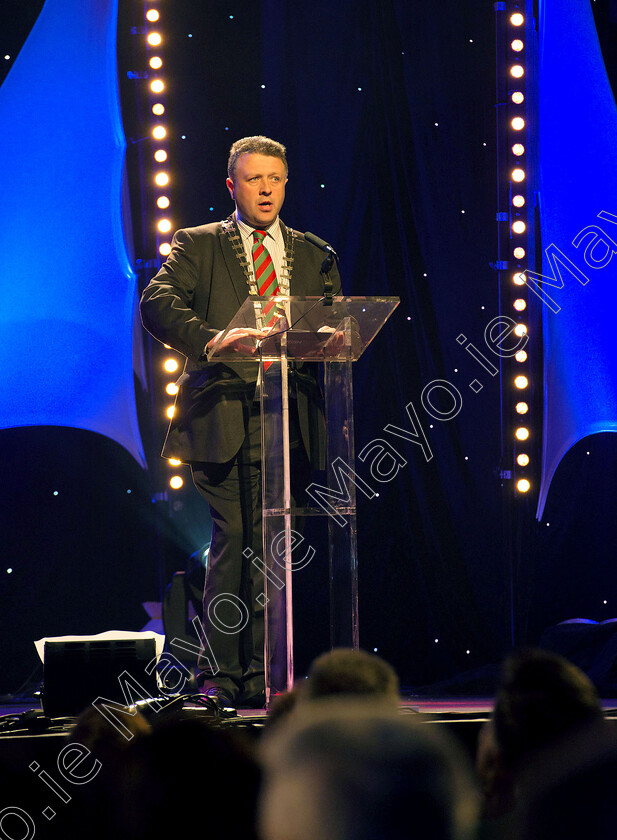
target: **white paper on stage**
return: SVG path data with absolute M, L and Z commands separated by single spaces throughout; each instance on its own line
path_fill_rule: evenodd
M 121 641 L 147 639 L 154 639 L 157 659 L 163 651 L 165 637 L 158 633 L 147 631 L 143 632 L 110 630 L 94 635 L 70 635 L 54 637 L 46 637 L 34 642 L 39 657 L 44 663 L 44 647 L 46 642 L 81 642 L 104 641 Z

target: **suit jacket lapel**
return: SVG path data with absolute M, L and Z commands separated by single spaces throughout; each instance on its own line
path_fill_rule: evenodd
M 240 306 L 248 295 L 248 286 L 246 278 L 232 245 L 226 233 L 222 230 L 219 235 L 219 240 L 221 249 L 229 275 L 234 292 Z

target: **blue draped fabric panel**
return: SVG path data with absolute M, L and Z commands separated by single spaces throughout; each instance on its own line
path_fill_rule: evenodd
M 0 307 L 0 428 L 51 425 L 88 429 L 117 441 L 145 468 L 145 459 L 137 421 L 133 373 L 133 344 L 136 279 L 128 258 L 122 216 L 122 184 L 126 145 L 120 117 L 116 63 L 117 0 L 48 0 L 0 91 L 0 159 L 2 163 Z
M 542 315 L 544 343 L 544 413 L 542 479 L 537 515 L 541 519 L 552 478 L 562 458 L 575 443 L 590 434 L 617 430 L 617 350 L 614 325 L 617 302 L 617 112 L 599 44 L 589 0 L 540 0 L 539 156 L 540 206 L 543 254 L 542 273 L 553 285 L 546 285 Z

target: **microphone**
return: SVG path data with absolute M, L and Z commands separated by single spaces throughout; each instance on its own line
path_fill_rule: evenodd
M 324 285 L 323 296 L 325 306 L 332 306 L 333 285 L 329 275 L 335 260 L 338 262 L 338 256 L 332 247 L 326 242 L 310 232 L 306 232 L 304 236 L 307 241 L 321 250 L 326 252 L 327 256 L 323 262 L 321 268 L 321 273 Z
M 307 232 L 303 235 L 307 241 L 325 252 L 334 256 L 338 261 L 338 256 L 332 247 L 326 242 L 312 233 Z

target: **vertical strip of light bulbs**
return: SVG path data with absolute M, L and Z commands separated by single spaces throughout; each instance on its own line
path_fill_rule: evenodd
M 171 249 L 169 241 L 172 225 L 168 212 L 170 205 L 168 191 L 170 180 L 167 165 L 168 160 L 165 93 L 165 87 L 162 52 L 163 38 L 160 31 L 160 14 L 157 8 L 150 6 L 145 10 L 146 24 L 146 42 L 149 68 L 148 77 L 152 122 L 151 126 L 153 171 L 157 211 L 156 220 L 157 251 L 162 258 L 166 257 Z
M 527 290 L 523 273 L 527 267 L 528 227 L 528 201 L 526 183 L 529 175 L 528 162 L 527 89 L 525 26 L 525 6 L 519 3 L 508 3 L 508 60 L 507 64 L 508 80 L 508 126 L 510 157 L 509 163 L 510 179 L 510 215 L 511 264 L 515 269 L 512 275 L 512 300 L 513 317 L 517 322 L 514 332 L 519 338 L 528 334 L 526 312 L 528 303 Z M 529 447 L 530 437 L 529 420 L 530 400 L 528 395 L 530 390 L 528 356 L 526 349 L 521 349 L 515 355 L 515 369 L 513 379 L 515 416 L 514 421 L 514 485 L 517 493 L 526 494 L 532 488 L 526 469 L 530 464 Z
M 171 252 L 170 240 L 172 232 L 172 222 L 169 216 L 170 202 L 169 193 L 170 179 L 167 165 L 168 155 L 165 90 L 163 52 L 163 37 L 160 30 L 160 13 L 155 3 L 145 3 L 146 33 L 146 45 L 149 69 L 148 74 L 149 96 L 152 118 L 151 128 L 152 148 L 152 174 L 156 204 L 156 244 L 159 262 Z M 180 367 L 178 359 L 168 354 L 163 363 L 164 372 L 176 378 Z M 169 486 L 176 491 L 184 484 L 181 476 L 174 474 L 169 477 Z M 175 397 L 178 391 L 178 386 L 170 380 L 165 383 L 165 390 L 167 397 Z M 170 420 L 174 412 L 174 404 L 169 404 L 166 410 L 167 416 Z M 171 458 L 168 463 L 173 470 L 180 465 L 180 461 Z

